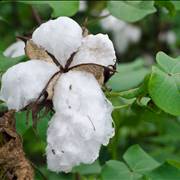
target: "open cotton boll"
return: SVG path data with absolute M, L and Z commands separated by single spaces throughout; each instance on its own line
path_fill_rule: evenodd
M 103 28 L 107 31 L 111 31 L 112 33 L 113 39 L 119 53 L 124 53 L 127 49 L 130 44 L 136 43 L 140 40 L 141 36 L 141 29 L 138 27 L 125 22 L 113 16 L 107 16 L 107 17 L 100 20 L 100 22 Z M 103 11 L 101 15 L 105 15 L 109 13 L 110 12 L 106 10 L 104 11 Z
M 6 73 L 2 76 L 2 82 L 0 95 L 0 99 L 6 102 L 8 109 L 14 109 L 18 111 L 37 99 L 43 89 L 53 74 L 58 71 L 58 67 L 50 63 L 49 63 L 42 61 L 36 60 L 32 60 L 26 62 L 20 63 L 8 69 Z
M 81 71 L 70 71 L 67 73 L 62 74 L 54 88 L 54 92 L 53 101 L 55 111 L 61 113 L 65 113 L 70 114 L 74 113 L 74 117 L 78 114 L 83 117 L 78 119 L 82 125 L 81 119 L 83 121 L 88 121 L 91 128 L 91 130 L 96 130 L 94 135 L 96 135 L 98 140 L 103 144 L 107 144 L 107 142 L 103 136 L 109 133 L 108 131 L 112 132 L 112 121 L 111 117 L 112 107 L 111 103 L 107 100 L 102 91 L 97 81 L 93 75 L 89 73 Z M 109 126 L 105 125 L 108 121 Z M 106 129 L 108 126 L 109 130 Z M 112 135 L 110 132 L 110 136 Z
M 33 32 L 32 39 L 37 45 L 41 46 L 50 53 L 56 57 L 56 58 L 62 66 L 66 66 L 65 65 L 67 61 L 70 57 L 73 52 L 77 51 L 81 44 L 82 38 L 82 30 L 80 26 L 75 21 L 70 18 L 66 17 L 60 17 L 54 20 L 49 20 L 48 22 L 44 23 Z
M 83 39 L 82 44 L 79 50 L 74 57 L 72 64 L 71 62 L 71 67 L 76 65 L 81 64 L 91 63 L 98 64 L 104 66 L 114 65 L 116 60 L 116 58 L 114 48 L 112 43 L 108 36 L 109 35 L 100 34 L 96 34 L 98 35 L 89 35 L 84 38 Z
M 14 58 L 20 56 L 25 55 L 25 50 L 24 52 L 25 44 L 23 41 L 18 41 L 12 44 L 5 50 L 3 54 L 4 54 L 4 56 L 10 57 Z
M 98 83 L 92 74 L 86 72 L 74 71 L 70 71 L 61 75 L 57 83 L 54 89 L 54 93 L 53 102 L 56 113 L 50 122 L 47 134 L 47 142 L 48 140 L 47 152 L 48 168 L 52 170 L 57 172 L 62 171 L 69 172 L 73 167 L 82 163 L 91 163 L 97 159 L 101 145 L 107 145 L 110 139 L 114 134 L 114 129 L 112 126 L 112 119 L 111 117 L 112 107 L 111 103 L 107 100 L 102 91 Z
M 158 38 L 161 42 L 165 42 L 169 45 L 175 44 L 176 40 L 176 36 L 175 32 L 168 30 L 170 31 L 162 32 L 160 33 L 158 37 Z
M 79 3 L 79 12 L 83 12 L 87 10 L 87 6 L 88 6 L 86 1 L 82 0 L 80 0 Z
M 90 140 L 86 140 L 82 137 L 80 135 L 78 131 L 74 126 L 73 120 L 73 116 L 65 113 L 56 113 L 50 122 L 50 125 L 47 132 L 47 140 L 48 144 L 46 150 L 47 156 L 47 160 L 48 168 L 53 171 L 60 172 L 60 171 L 69 172 L 74 166 L 78 165 L 83 162 L 84 163 L 91 163 L 98 157 L 98 153 L 100 148 L 100 144 L 95 141 Z M 83 129 L 83 126 L 78 127 Z

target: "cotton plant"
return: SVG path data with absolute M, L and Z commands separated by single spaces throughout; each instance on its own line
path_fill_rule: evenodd
M 32 105 L 41 105 L 47 101 L 52 101 L 54 114 L 52 118 L 49 122 L 49 126 L 47 132 L 47 144 L 46 151 L 48 168 L 53 171 L 60 172 L 70 172 L 73 167 L 82 163 L 89 164 L 94 162 L 98 157 L 101 145 L 107 145 L 110 139 L 114 134 L 114 129 L 111 115 L 113 108 L 112 104 L 108 100 L 101 89 L 101 86 L 106 78 L 104 74 L 114 72 L 113 67 L 115 66 L 116 58 L 114 48 L 112 43 L 108 36 L 103 34 L 89 35 L 84 33 L 81 27 L 73 19 L 66 17 L 60 17 L 42 24 L 33 32 L 31 39 L 26 42 L 25 53 L 31 60 L 20 63 L 8 69 L 2 77 L 2 85 L 0 95 L 1 100 L 5 101 L 9 110 L 21 111 L 29 107 L 35 107 Z

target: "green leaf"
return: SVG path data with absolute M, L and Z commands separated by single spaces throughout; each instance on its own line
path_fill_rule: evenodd
M 180 169 L 180 161 L 176 161 L 176 160 L 171 159 L 166 161 L 168 162 L 168 163 L 173 166 L 179 169 Z
M 150 95 L 155 104 L 161 109 L 168 113 L 176 116 L 180 115 L 180 57 L 179 57 L 175 59 L 168 56 L 164 53 L 160 51 L 157 55 L 156 59 L 159 66 L 154 66 L 152 69 L 152 73 L 150 78 L 148 87 Z
M 88 164 L 83 164 L 74 168 L 72 172 L 77 172 L 81 174 L 82 175 L 98 174 L 101 172 L 101 167 L 98 161 L 96 161 L 92 164 L 90 164 L 86 165 Z
M 47 167 L 38 167 L 38 171 L 39 170 L 38 172 L 36 169 L 35 180 L 41 180 L 45 179 L 50 180 L 72 180 L 74 179 L 72 174 L 68 173 L 68 174 L 59 173 L 53 172 L 47 169 Z M 39 172 L 40 170 L 41 174 Z M 43 178 L 42 176 L 43 173 Z
M 155 168 L 159 166 L 159 163 L 152 158 L 138 145 L 134 145 L 130 147 L 123 156 L 123 158 L 132 170 L 138 173 L 143 173 L 149 171 L 150 171 Z
M 106 163 L 103 168 L 102 171 L 101 176 L 102 174 L 102 179 L 105 180 L 119 180 L 117 179 L 122 180 L 120 179 L 125 180 L 138 180 L 141 176 L 141 175 L 130 171 L 126 165 L 122 162 L 113 160 L 111 160 L 107 162 Z
M 139 20 L 150 14 L 154 13 L 156 10 L 154 6 L 154 1 L 109 1 L 107 7 L 111 14 L 116 17 L 122 20 L 129 22 L 134 22 Z
M 173 160 L 167 160 L 168 163 L 173 166 L 179 169 L 180 169 L 180 161 L 178 161 L 171 159 Z
M 52 17 L 67 16 L 73 16 L 79 9 L 79 1 L 27 1 L 29 2 L 24 2 L 26 3 L 35 5 L 38 4 L 47 4 L 53 9 L 52 16 Z
M 132 89 L 126 91 L 116 92 L 111 92 L 113 91 L 109 92 L 106 92 L 106 96 L 110 98 L 113 97 L 118 97 L 118 96 L 128 99 L 136 98 L 138 96 L 143 95 L 141 94 L 145 93 L 146 89 L 144 86 L 144 85 L 143 83 L 140 87 Z
M 27 117 L 26 113 L 28 112 L 16 112 L 16 129 L 19 134 L 22 135 L 32 126 L 32 119 L 29 119 L 28 123 L 27 121 Z
M 29 113 L 29 117 L 27 117 L 27 111 L 22 111 L 24 112 L 17 112 L 16 115 L 16 128 L 18 133 L 22 135 L 30 128 L 32 128 L 32 126 L 33 122 L 31 113 Z M 43 109 L 40 113 L 40 117 L 42 113 L 43 118 L 42 116 L 39 120 L 38 120 L 36 129 L 35 130 L 36 134 L 41 140 L 46 141 L 46 134 L 48 126 L 48 122 L 50 121 L 52 116 L 51 113 L 46 114 L 46 116 L 43 116 L 44 111 Z
M 23 144 L 25 152 L 30 155 L 34 155 L 40 153 L 45 153 L 46 142 L 42 140 L 41 140 L 36 131 L 36 130 L 31 127 L 24 133 L 23 138 Z
M 161 7 L 163 7 L 167 9 L 168 10 L 170 15 L 174 16 L 176 12 L 176 9 L 174 4 L 172 4 L 174 3 L 169 0 L 165 0 L 163 1 L 155 1 L 155 4 Z
M 8 22 L 4 17 L 0 16 L 0 21 L 2 21 L 6 23 L 8 23 Z
M 25 56 L 21 56 L 16 58 L 5 57 L 3 54 L 3 53 L 0 52 L 0 72 L 4 72 L 9 68 L 14 65 L 15 65 L 20 62 L 22 62 L 25 58 Z
M 53 17 L 64 16 L 72 16 L 78 11 L 79 7 L 79 2 L 77 1 L 49 1 L 48 4 L 52 7 L 53 11 L 52 15 Z
M 171 1 L 174 5 L 176 10 L 178 10 L 179 12 L 180 8 L 180 1 L 176 1 L 178 0 L 174 1 L 175 0 L 172 1 Z
M 147 173 L 147 175 L 150 179 L 151 180 L 179 180 L 180 178 L 180 170 L 174 167 L 169 165 L 168 163 L 164 163 L 163 165 L 150 172 Z
M 142 59 L 138 59 L 131 63 L 127 63 L 118 65 L 117 69 L 117 73 L 111 77 L 107 84 L 113 91 L 123 91 L 131 89 L 136 87 L 141 83 L 143 82 L 144 78 L 148 73 L 149 72 L 147 68 L 144 67 L 144 62 Z
M 27 120 L 27 112 L 25 111 L 21 112 L 17 112 L 16 115 L 16 126 L 17 132 L 21 134 L 22 135 L 31 127 L 32 129 L 32 118 L 31 113 L 28 118 Z M 37 128 L 35 130 L 36 134 L 41 140 L 46 141 L 46 134 L 48 126 L 48 122 L 50 121 L 51 117 L 50 113 L 49 115 L 48 113 L 47 115 L 39 119 L 37 124 Z

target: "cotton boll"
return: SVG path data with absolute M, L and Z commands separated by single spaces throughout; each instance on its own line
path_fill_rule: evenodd
M 132 44 L 137 43 L 140 39 L 141 35 L 141 31 L 138 27 L 127 24 L 120 30 L 113 30 L 113 36 L 116 47 L 117 45 L 117 49 L 120 53 L 124 53 L 126 51 L 130 44 Z
M 25 50 L 24 52 L 25 44 L 23 41 L 18 41 L 12 44 L 5 50 L 3 54 L 4 54 L 4 56 L 10 57 L 14 58 L 20 56 L 25 55 Z
M 160 36 L 158 37 L 161 42 L 165 42 L 169 45 L 175 44 L 176 40 L 176 36 L 175 32 L 171 31 L 166 31 L 168 32 L 162 32 L 158 35 Z
M 114 48 L 112 43 L 108 36 L 103 34 L 99 34 L 95 35 L 89 35 L 83 38 L 82 44 L 79 50 L 74 57 L 73 61 L 71 65 L 72 66 L 74 66 L 80 64 L 92 63 L 97 64 L 104 66 L 114 65 L 116 60 L 116 58 Z
M 8 69 L 6 73 L 2 76 L 2 83 L 0 95 L 0 99 L 6 102 L 8 109 L 14 109 L 18 111 L 37 99 L 43 89 L 53 74 L 58 71 L 58 68 L 54 65 L 53 64 L 42 61 L 35 60 L 31 60 L 26 62 L 20 63 Z
M 78 131 L 84 127 L 79 124 L 79 129 L 78 129 L 74 127 L 73 116 L 69 116 L 64 114 L 58 113 L 56 113 L 51 121 L 48 131 L 47 137 L 48 145 L 46 150 L 47 156 L 48 168 L 53 171 L 59 172 L 62 171 L 67 172 L 71 171 L 73 167 L 78 165 L 81 163 L 91 163 L 97 159 L 99 152 L 101 144 L 96 141 L 97 140 L 91 139 L 87 140 L 82 137 Z M 63 133 L 60 132 L 63 131 Z
M 72 116 L 77 117 L 76 114 L 80 113 L 78 114 L 83 117 L 78 119 L 80 120 L 75 120 L 76 123 L 82 119 L 82 121 L 88 121 L 87 125 L 91 126 L 91 130 L 95 129 L 96 130 L 96 134 L 100 140 L 103 138 L 103 133 L 106 131 L 105 128 L 110 126 L 102 126 L 101 122 L 102 123 L 105 124 L 107 120 L 107 123 L 108 121 L 111 128 L 111 118 L 112 106 L 110 102 L 106 99 L 98 83 L 92 74 L 86 72 L 74 71 L 69 71 L 68 73 L 62 74 L 57 83 L 54 89 L 54 94 L 53 101 L 54 107 L 56 112 L 61 112 L 69 114 L 72 114 Z M 109 128 L 110 132 L 113 129 Z M 106 141 L 102 142 L 105 143 Z M 90 129 L 89 126 L 88 129 Z
M 77 51 L 81 44 L 82 38 L 82 30 L 80 26 L 73 20 L 71 18 L 65 17 L 60 17 L 54 20 L 49 20 L 48 22 L 44 23 L 38 28 L 35 30 L 32 36 L 32 40 L 38 45 L 41 46 L 50 53 L 56 57 L 56 58 L 62 66 L 66 66 L 65 65 L 67 61 L 70 57 L 73 52 Z
M 103 28 L 108 31 L 110 31 L 114 29 L 115 31 L 115 29 L 119 29 L 119 30 L 123 28 L 127 25 L 127 23 L 111 15 L 108 16 L 100 20 L 100 23 Z M 108 10 L 104 10 L 101 14 L 101 16 L 106 16 L 104 15 L 109 14 L 109 11 Z
M 68 73 L 62 74 L 57 83 L 54 90 L 53 104 L 56 112 L 54 116 L 50 122 L 47 134 L 47 140 L 48 142 L 47 151 L 48 168 L 52 170 L 57 172 L 62 171 L 69 172 L 73 167 L 82 163 L 86 163 L 88 164 L 93 162 L 97 159 L 99 152 L 100 148 L 102 144 L 107 145 L 110 139 L 114 134 L 114 129 L 112 126 L 112 117 L 111 119 L 112 106 L 110 102 L 106 99 L 98 83 L 92 74 L 86 72 L 74 71 L 69 71 Z
M 87 2 L 83 0 L 80 0 L 79 3 L 79 11 L 82 12 L 86 11 L 87 7 Z
M 119 53 L 124 53 L 127 49 L 129 45 L 133 43 L 137 43 L 140 40 L 141 36 L 141 31 L 138 27 L 125 22 L 113 16 L 109 16 L 107 17 L 102 19 L 100 22 L 103 28 L 107 31 L 111 31 L 112 33 L 113 39 L 117 48 L 117 51 L 121 52 Z M 101 14 L 103 15 L 108 13 L 108 11 L 105 11 Z

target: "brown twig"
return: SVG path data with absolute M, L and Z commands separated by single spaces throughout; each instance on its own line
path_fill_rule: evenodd
M 51 77 L 43 89 L 39 96 L 35 102 L 36 105 L 40 99 L 44 94 L 47 88 L 51 81 L 57 74 L 61 73 L 61 70 L 58 71 L 51 76 Z
M 86 24 L 90 24 L 94 22 L 105 18 L 111 15 L 109 12 L 108 14 L 101 16 L 95 16 L 91 15 L 92 19 L 88 20 L 88 23 Z
M 16 36 L 16 38 L 25 42 L 26 43 L 30 38 L 31 37 L 23 36 Z
M 42 20 L 37 10 L 32 6 L 31 5 L 32 14 L 34 18 L 38 24 L 39 25 L 41 25 L 42 24 Z
M 72 54 L 69 59 L 68 59 L 66 64 L 65 67 L 65 71 L 66 73 L 69 69 L 69 65 L 70 66 L 76 53 L 75 51 L 73 54 L 72 52 Z
M 60 67 L 60 70 L 63 71 L 64 71 L 64 68 L 63 67 L 59 62 L 54 56 L 55 55 L 53 55 L 47 51 L 46 50 L 47 53 L 51 58 L 55 64 L 59 67 Z

